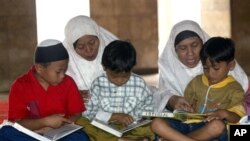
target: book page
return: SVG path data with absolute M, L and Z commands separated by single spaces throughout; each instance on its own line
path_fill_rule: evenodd
M 176 119 L 182 121 L 187 121 L 191 123 L 192 122 L 198 122 L 204 120 L 207 116 L 206 114 L 196 113 L 191 113 L 186 111 L 180 110 L 174 110 L 173 112 L 175 120 Z
M 142 112 L 142 116 L 145 117 L 162 117 L 171 118 L 182 121 L 187 121 L 188 119 L 191 123 L 191 120 L 196 121 L 194 122 L 199 121 L 200 121 L 206 118 L 207 117 L 206 114 L 196 113 L 192 113 L 181 110 L 175 110 L 172 112 Z
M 125 127 L 121 130 L 123 133 L 131 130 L 137 127 L 145 125 L 151 122 L 151 120 L 140 119 L 142 120 L 138 120 L 132 123 L 126 127 Z
M 151 122 L 151 120 L 143 120 L 145 119 L 137 121 L 131 124 L 126 127 L 124 127 L 120 124 L 116 122 L 106 123 L 100 120 L 96 119 L 95 119 L 90 123 L 93 125 L 101 129 L 114 135 L 118 137 L 121 137 L 123 133 L 124 133 L 133 129 L 140 126 L 147 124 Z
M 50 130 L 46 133 L 43 135 L 41 135 L 35 132 L 28 129 L 17 123 L 14 123 L 12 126 L 21 132 L 22 132 L 38 140 L 45 141 L 55 141 L 74 132 L 82 128 L 83 127 L 75 124 L 66 124 L 59 128 L 54 129 Z
M 95 120 L 92 120 L 91 124 L 101 129 L 114 135 L 118 137 L 121 137 L 123 133 L 121 132 L 119 128 L 116 124 L 112 123 L 109 124 L 97 119 L 93 119 Z
M 21 132 L 22 132 L 38 140 L 43 141 L 51 141 L 51 140 L 41 135 L 26 128 L 17 123 L 14 123 L 13 126 L 15 128 Z
M 66 124 L 64 125 L 59 128 L 53 129 L 45 133 L 44 136 L 52 140 L 57 140 L 63 137 L 72 133 L 73 132 L 82 128 L 83 127 L 75 124 Z
M 168 117 L 173 118 L 174 116 L 175 115 L 171 112 L 142 112 L 142 116 L 145 117 Z

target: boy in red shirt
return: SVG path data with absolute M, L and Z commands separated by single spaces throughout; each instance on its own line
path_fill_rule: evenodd
M 28 72 L 14 81 L 10 89 L 9 102 L 9 115 L 8 117 L 10 121 L 16 122 L 29 129 L 42 134 L 46 131 L 52 128 L 57 128 L 61 126 L 65 123 L 72 123 L 78 118 L 85 109 L 83 102 L 76 85 L 72 78 L 65 74 L 68 66 L 69 56 L 66 50 L 60 41 L 49 39 L 40 43 L 36 49 L 35 54 L 35 60 L 34 64 Z M 9 126 L 1 128 L 0 138 L 3 138 L 7 140 L 36 140 L 20 132 Z M 79 130 L 61 139 L 62 141 L 71 140 L 81 140 L 88 141 L 89 139 L 87 135 L 81 130 Z

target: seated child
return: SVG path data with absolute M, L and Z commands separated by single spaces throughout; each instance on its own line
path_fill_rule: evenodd
M 25 127 L 41 134 L 52 128 L 57 128 L 66 123 L 71 123 L 81 116 L 81 112 L 85 111 L 85 107 L 76 85 L 72 78 L 65 74 L 68 64 L 69 56 L 66 50 L 60 41 L 52 39 L 48 39 L 40 43 L 37 47 L 35 53 L 34 64 L 27 73 L 16 79 L 13 83 L 10 89 L 9 100 L 9 112 L 8 119 L 11 121 L 16 122 Z M 6 140 L 16 140 L 20 141 L 25 140 L 33 141 L 34 139 L 10 126 L 3 126 L 0 131 L 0 138 Z M 61 141 L 80 141 L 78 140 L 88 141 L 89 139 L 87 135 L 81 130 L 79 130 L 61 139 Z
M 82 118 L 78 123 L 86 127 L 86 131 L 89 135 L 91 140 L 102 141 L 107 140 L 111 141 L 112 140 L 147 140 L 149 139 L 153 141 L 154 135 L 150 128 L 149 123 L 148 125 L 136 128 L 125 134 L 122 138 L 118 138 L 108 133 L 89 124 L 90 121 L 97 116 L 106 122 L 116 121 L 124 125 L 129 125 L 134 121 L 141 118 L 141 112 L 145 110 L 146 111 L 152 110 L 152 96 L 151 92 L 146 83 L 141 77 L 133 73 L 132 74 L 132 69 L 136 63 L 136 52 L 132 44 L 128 42 L 116 40 L 107 45 L 104 51 L 102 58 L 102 63 L 105 73 L 95 79 L 92 84 L 90 91 L 91 97 L 88 103 L 87 108 L 83 115 L 87 117 L 87 119 Z
M 163 138 L 167 140 L 189 141 L 194 140 L 209 140 L 218 139 L 224 141 L 228 140 L 226 127 L 225 123 L 237 123 L 240 119 L 245 113 L 243 105 L 244 90 L 241 86 L 233 77 L 228 75 L 228 72 L 234 68 L 235 64 L 234 56 L 235 52 L 234 44 L 232 40 L 228 38 L 217 37 L 213 37 L 208 40 L 204 45 L 200 53 L 204 74 L 197 76 L 192 80 L 190 81 L 185 90 L 184 96 L 187 101 L 193 106 L 193 110 L 198 113 L 206 113 L 207 117 L 204 122 L 194 123 L 184 123 L 170 119 L 163 120 L 159 118 L 155 118 L 151 124 L 152 130 L 157 134 Z

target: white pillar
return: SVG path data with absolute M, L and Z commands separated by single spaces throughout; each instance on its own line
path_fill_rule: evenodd
M 199 0 L 158 0 L 158 26 L 159 44 L 158 48 L 159 52 L 159 57 L 165 46 L 169 36 L 171 30 L 174 24 L 183 20 L 187 20 L 186 19 L 195 21 L 200 24 L 201 18 L 201 1 Z
M 64 28 L 68 20 L 75 16 L 80 15 L 84 15 L 88 16 L 90 15 L 89 0 L 36 0 L 36 5 L 37 25 L 37 31 L 38 43 L 45 39 L 52 38 L 57 39 L 63 41 L 64 39 Z

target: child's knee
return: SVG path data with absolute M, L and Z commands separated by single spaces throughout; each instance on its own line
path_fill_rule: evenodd
M 152 131 L 154 131 L 158 129 L 158 127 L 161 127 L 163 123 L 164 124 L 165 124 L 163 120 L 159 118 L 156 118 L 152 120 L 150 127 Z
M 213 132 L 214 133 L 218 133 L 216 134 L 221 135 L 224 131 L 226 127 L 225 123 L 221 120 L 213 120 L 209 122 L 209 130 Z

